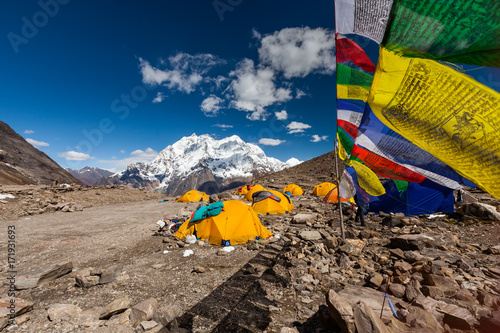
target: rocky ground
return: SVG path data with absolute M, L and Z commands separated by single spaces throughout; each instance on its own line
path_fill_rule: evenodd
M 461 208 L 459 213 L 430 219 L 426 216 L 368 215 L 366 228 L 353 221 L 353 210 L 344 209 L 345 239 L 342 239 L 338 210 L 308 194 L 316 182 L 328 180 L 330 171 L 317 166 L 305 172 L 292 171 L 280 176 L 264 177 L 258 181 L 266 187 L 278 189 L 290 181 L 305 187 L 306 195 L 293 198 L 295 209 L 288 215 L 261 216 L 261 221 L 276 236 L 270 239 L 235 246 L 232 252 L 221 251 L 222 247 L 212 246 L 200 241 L 190 244 L 175 238 L 167 231 L 159 231 L 157 220 L 185 219 L 199 205 L 177 203 L 171 198 L 152 192 L 122 188 L 99 187 L 81 188 L 2 188 L 1 195 L 10 194 L 16 198 L 4 198 L 0 204 L 5 241 L 0 244 L 0 250 L 4 255 L 1 265 L 0 327 L 9 332 L 356 332 L 498 332 L 500 313 L 500 222 L 494 221 L 500 202 L 477 190 L 472 194 L 481 201 Z M 13 225 L 15 252 L 10 252 L 11 267 L 8 262 L 9 232 Z M 9 324 L 9 306 L 14 298 L 16 306 L 16 318 Z M 493 211 L 488 211 L 482 203 L 493 205 Z M 225 200 L 232 197 L 227 193 L 219 196 Z M 390 299 L 395 315 L 383 293 Z M 66 205 L 54 210 L 53 205 Z M 185 256 L 190 249 L 194 254 Z

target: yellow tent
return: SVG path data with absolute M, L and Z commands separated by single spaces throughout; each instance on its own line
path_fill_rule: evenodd
M 252 206 L 256 212 L 263 215 L 274 214 L 284 214 L 290 212 L 294 207 L 289 197 L 277 191 L 271 190 L 266 190 L 262 191 L 256 192 Z
M 323 197 L 327 195 L 330 191 L 336 187 L 337 186 L 332 183 L 328 182 L 325 182 L 315 186 L 313 190 L 313 195 Z
M 233 193 L 236 194 L 242 195 L 247 193 L 248 191 L 248 187 L 246 186 L 241 186 L 243 187 L 240 187 Z
M 292 195 L 302 195 L 303 193 L 303 189 L 299 186 L 295 184 L 288 184 L 290 185 L 286 185 L 283 191 L 283 193 L 289 192 Z
M 248 191 L 243 199 L 243 200 L 251 202 L 253 201 L 252 196 L 252 194 L 258 191 L 263 191 L 264 189 L 261 185 L 257 184 L 258 185 L 251 186 L 248 190 Z
M 330 190 L 330 192 L 323 198 L 323 202 L 328 203 L 338 203 L 338 189 L 336 186 L 334 189 Z M 354 200 L 352 199 L 348 199 L 341 197 L 341 202 L 354 202 Z
M 243 202 L 236 200 L 223 201 L 224 206 L 221 213 L 215 216 L 208 217 L 193 223 L 188 220 L 182 225 L 174 236 L 181 239 L 189 235 L 196 234 L 197 237 L 203 240 L 208 239 L 210 244 L 215 245 L 228 244 L 222 241 L 229 241 L 229 245 L 241 244 L 257 237 L 263 238 L 267 238 L 273 235 L 261 223 L 254 209 Z
M 209 196 L 205 193 L 200 191 L 194 190 L 192 190 L 187 192 L 178 199 L 177 198 L 176 202 L 194 202 L 205 201 L 209 201 Z

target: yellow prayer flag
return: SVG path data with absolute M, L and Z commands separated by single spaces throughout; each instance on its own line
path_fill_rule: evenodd
M 369 194 L 373 196 L 378 196 L 382 195 L 386 193 L 385 189 L 381 183 L 377 176 L 371 169 L 359 162 L 351 160 L 347 161 L 346 160 L 346 164 L 354 168 L 356 172 L 358 180 L 359 185 Z
M 361 100 L 365 102 L 367 101 L 369 90 L 362 86 L 350 85 L 337 84 L 337 98 L 340 99 L 350 99 Z
M 379 60 L 368 100 L 370 106 L 377 117 L 386 125 L 422 149 L 427 151 L 494 196 L 500 199 L 500 94 L 466 75 L 433 60 L 401 57 L 381 47 Z

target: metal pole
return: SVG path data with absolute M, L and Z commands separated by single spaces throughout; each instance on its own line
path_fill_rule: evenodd
M 334 158 L 335 160 L 336 178 L 338 197 L 338 203 L 340 220 L 341 230 L 341 236 L 344 241 L 345 239 L 345 234 L 342 209 L 341 203 L 340 188 L 339 189 L 340 184 L 340 180 L 338 168 L 338 161 L 337 148 L 337 144 L 335 147 L 335 154 Z

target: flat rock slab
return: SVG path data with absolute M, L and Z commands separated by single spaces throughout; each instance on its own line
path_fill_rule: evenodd
M 77 306 L 73 304 L 54 304 L 49 307 L 47 311 L 48 316 L 49 320 L 54 321 L 62 320 L 63 321 L 69 321 L 76 317 L 80 313 L 82 312 L 82 309 Z
M 131 301 L 127 298 L 129 297 L 123 297 L 113 301 L 104 307 L 99 317 L 99 319 L 103 320 L 108 319 L 112 316 L 119 313 L 123 312 L 129 308 L 131 304 Z
M 130 318 L 130 322 L 133 327 L 135 327 L 142 322 L 152 320 L 153 316 L 158 308 L 158 302 L 155 298 L 151 298 L 137 304 L 131 308 Z
M 299 237 L 304 240 L 309 241 L 319 240 L 323 238 L 322 237 L 320 233 L 318 231 L 314 230 L 304 230 L 299 233 Z
M 382 305 L 384 301 L 384 297 L 382 292 L 375 290 L 371 288 L 350 285 L 346 285 L 346 287 L 338 292 L 338 295 L 352 307 L 358 302 L 363 301 L 366 305 L 370 306 L 373 310 L 379 317 L 382 309 Z M 385 322 L 389 322 L 393 315 L 388 304 L 385 304 L 384 309 L 382 316 L 382 320 Z M 403 301 L 392 296 L 389 297 L 394 306 L 396 306 L 396 303 L 400 303 L 405 304 L 405 307 L 409 305 Z
M 13 318 L 21 315 L 32 310 L 34 303 L 18 298 L 0 298 L 0 318 L 8 317 L 12 313 L 14 314 Z M 14 312 L 11 310 L 14 309 Z
M 121 265 L 114 265 L 107 268 L 100 277 L 98 283 L 101 284 L 105 284 L 113 282 L 120 276 L 123 271 L 123 266 Z
M 72 272 L 73 266 L 73 262 L 68 262 L 61 265 L 53 265 L 41 268 L 18 277 L 15 284 L 16 289 L 21 290 L 34 288 L 45 283 L 52 281 L 60 277 Z
M 317 216 L 317 214 L 313 214 L 299 213 L 294 216 L 292 220 L 292 223 L 300 224 L 304 224 L 308 222 L 312 222 L 316 220 Z
M 403 250 L 421 250 L 425 248 L 434 248 L 445 245 L 448 246 L 455 245 L 455 242 L 449 235 L 440 233 L 423 233 L 421 234 L 411 234 L 403 235 L 391 238 L 388 247 L 393 248 L 399 248 Z
M 336 322 L 341 329 L 343 333 L 355 333 L 356 331 L 354 320 L 354 316 L 352 308 L 352 305 L 348 303 L 345 299 L 334 291 L 335 290 L 330 290 L 327 295 L 327 303 L 329 310 L 329 312 Z

